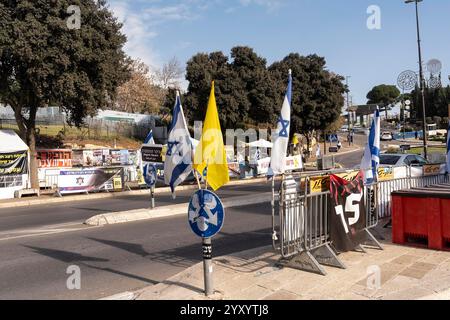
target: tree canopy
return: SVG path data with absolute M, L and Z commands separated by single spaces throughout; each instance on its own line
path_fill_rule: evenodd
M 117 87 L 129 78 L 129 61 L 122 49 L 127 39 L 120 31 L 121 25 L 109 10 L 105 0 L 52 0 L 48 1 L 22 0 L 0 0 L 0 100 L 13 108 L 20 133 L 26 140 L 32 152 L 31 170 L 33 186 L 37 185 L 37 171 L 35 167 L 35 118 L 37 109 L 50 103 L 59 105 L 68 113 L 70 122 L 79 126 L 86 116 L 95 114 L 97 109 L 106 107 L 113 101 Z M 78 6 L 81 17 L 81 28 L 69 28 L 68 20 L 72 17 L 67 8 L 74 5 Z
M 390 85 L 383 84 L 376 86 L 367 94 L 368 104 L 378 104 L 385 109 L 387 119 L 388 106 L 395 102 L 399 98 L 400 94 L 401 94 L 399 90 L 395 85 Z
M 155 78 L 150 74 L 150 69 L 146 64 L 139 60 L 135 60 L 132 64 L 131 78 L 117 89 L 117 95 L 113 109 L 115 110 L 133 113 L 159 113 L 166 94 L 166 90 L 156 84 Z
M 448 106 L 450 103 L 450 86 L 439 88 L 425 88 L 425 97 L 426 113 L 427 117 L 448 117 Z M 412 105 L 414 113 L 417 119 L 422 119 L 422 100 L 419 88 L 414 89 L 410 95 L 412 99 Z
M 313 130 L 323 130 L 338 119 L 341 113 L 344 102 L 343 95 L 347 89 L 342 82 L 344 78 L 327 70 L 325 59 L 316 55 L 302 56 L 296 53 L 292 53 L 282 60 L 267 67 L 266 59 L 258 55 L 251 47 L 233 47 L 230 56 L 226 56 L 223 52 L 203 53 L 196 54 L 187 62 L 186 79 L 190 82 L 183 101 L 187 116 L 192 120 L 203 120 L 205 113 L 212 80 L 216 82 L 216 98 L 219 109 L 220 118 L 223 128 L 245 128 L 251 126 L 268 124 L 273 127 L 280 112 L 286 89 L 289 69 L 292 69 L 293 76 L 292 131 L 311 135 Z M 172 103 L 173 99 L 167 99 L 168 103 Z

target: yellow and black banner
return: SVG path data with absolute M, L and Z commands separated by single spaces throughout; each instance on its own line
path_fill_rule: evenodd
M 27 158 L 27 151 L 22 151 L 24 152 L 2 153 L 0 155 L 0 175 L 19 175 L 28 173 Z

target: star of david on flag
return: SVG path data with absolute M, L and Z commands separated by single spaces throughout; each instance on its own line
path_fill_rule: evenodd
M 168 139 L 168 149 L 166 155 L 164 166 L 164 171 L 165 183 L 171 187 L 173 197 L 175 197 L 175 188 L 183 182 L 192 173 L 192 147 L 191 138 L 187 126 L 182 107 L 179 93 L 177 91 L 176 101 L 173 113 L 173 117 Z
M 380 159 L 380 136 L 381 132 L 380 126 L 381 124 L 379 108 L 375 112 L 374 117 L 370 131 L 365 151 L 361 164 L 361 169 L 365 172 L 364 176 L 365 184 L 370 184 L 378 181 L 378 170 Z
M 287 151 L 289 143 L 290 127 L 291 114 L 292 94 L 292 73 L 289 69 L 289 76 L 288 85 L 281 112 L 280 116 L 277 123 L 277 129 L 273 137 L 273 147 L 271 157 L 271 161 L 269 170 L 268 177 L 272 177 L 278 174 L 283 174 L 285 171 Z

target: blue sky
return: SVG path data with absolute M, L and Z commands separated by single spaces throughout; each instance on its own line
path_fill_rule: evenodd
M 232 46 L 247 45 L 254 48 L 259 54 L 267 58 L 269 64 L 282 58 L 292 51 L 305 55 L 316 53 L 326 58 L 329 69 L 344 76 L 351 76 L 349 83 L 354 104 L 366 103 L 366 94 L 375 85 L 382 83 L 395 84 L 399 73 L 405 70 L 418 70 L 418 61 L 414 4 L 406 5 L 403 0 L 206 0 L 108 0 L 114 13 L 124 24 L 123 32 L 128 36 L 127 53 L 134 58 L 140 58 L 155 69 L 174 56 L 184 64 L 191 56 L 199 52 L 208 52 L 220 50 L 228 54 Z M 424 63 L 433 58 L 442 60 L 444 85 L 448 84 L 450 72 L 450 0 L 425 0 L 420 5 Z M 373 4 L 381 9 L 381 30 L 371 30 L 367 29 L 368 8 Z

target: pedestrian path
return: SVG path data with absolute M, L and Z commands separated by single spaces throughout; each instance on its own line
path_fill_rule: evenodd
M 288 268 L 277 268 L 277 262 L 280 257 L 269 246 L 214 259 L 214 278 L 216 294 L 206 299 L 203 293 L 203 267 L 200 263 L 164 282 L 144 289 L 134 293 L 134 299 L 143 300 L 300 300 L 387 300 L 420 299 L 450 299 L 450 252 L 442 252 L 410 247 L 404 247 L 392 244 L 387 239 L 384 243 L 385 251 L 369 249 L 367 253 L 353 252 L 345 253 L 339 256 L 348 268 L 344 270 L 325 266 L 328 276 L 322 276 Z M 379 229 L 389 239 L 390 229 Z

